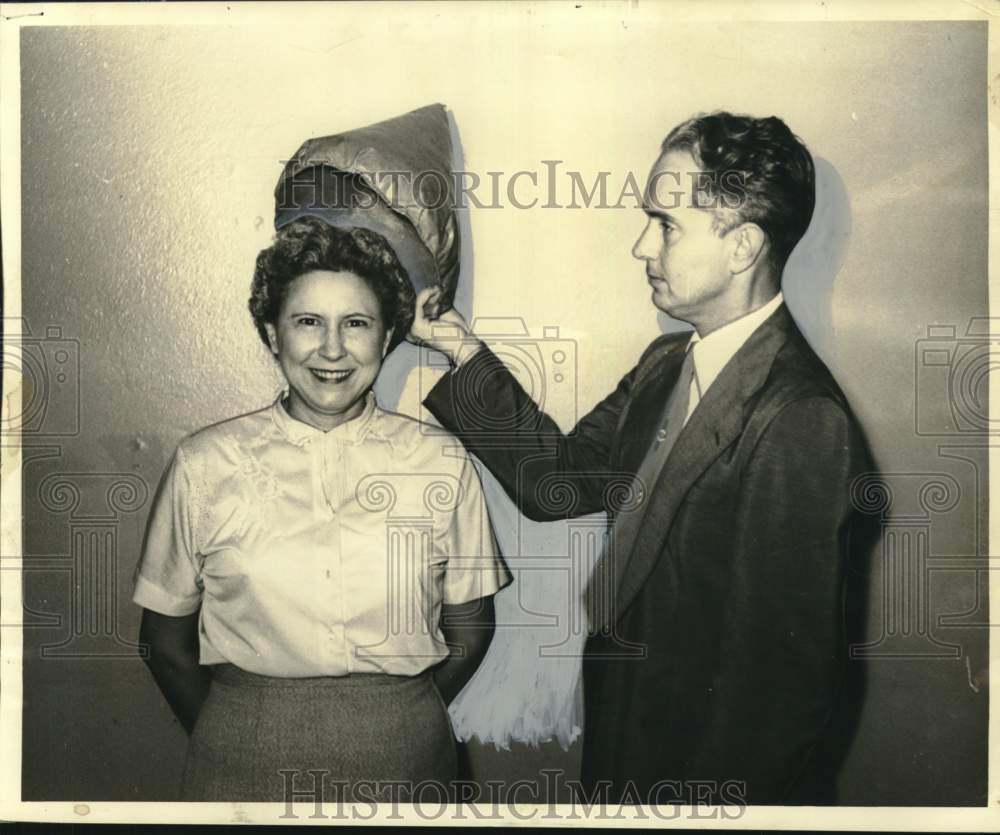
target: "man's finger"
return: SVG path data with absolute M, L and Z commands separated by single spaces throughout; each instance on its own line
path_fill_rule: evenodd
M 429 320 L 433 320 L 438 319 L 443 312 L 439 306 L 440 288 L 429 288 L 419 294 L 417 300 L 417 305 L 422 312 L 424 317 Z
M 439 294 L 440 288 L 434 286 L 427 287 L 418 292 L 416 299 L 417 304 L 422 306 L 424 304 L 433 296 Z

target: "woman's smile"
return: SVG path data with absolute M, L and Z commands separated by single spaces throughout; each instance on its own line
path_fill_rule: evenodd
M 354 369 L 338 370 L 332 370 L 316 368 L 311 368 L 310 371 L 322 382 L 336 383 L 341 383 L 347 380 L 354 371 Z

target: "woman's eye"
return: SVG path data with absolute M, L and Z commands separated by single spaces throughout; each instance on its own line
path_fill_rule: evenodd
M 359 318 L 346 320 L 346 323 L 349 328 L 355 328 L 359 327 L 363 328 L 367 328 L 369 324 L 368 320 Z
M 660 221 L 661 228 L 665 234 L 674 231 L 675 228 L 673 224 L 667 221 Z
M 305 316 L 297 319 L 296 322 L 297 325 L 308 326 L 313 326 L 319 323 L 318 318 Z

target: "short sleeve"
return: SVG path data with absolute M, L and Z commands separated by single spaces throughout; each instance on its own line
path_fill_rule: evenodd
M 460 475 L 461 495 L 447 528 L 442 548 L 448 556 L 444 579 L 443 602 L 447 604 L 459 604 L 492 595 L 511 582 L 512 577 L 501 557 L 491 525 L 479 476 L 471 460 L 465 457 Z
M 201 603 L 202 591 L 199 562 L 192 527 L 192 484 L 183 452 L 179 447 L 161 479 L 147 524 L 141 558 L 136 570 L 133 601 L 144 608 L 166 615 L 175 616 L 189 615 L 197 611 Z

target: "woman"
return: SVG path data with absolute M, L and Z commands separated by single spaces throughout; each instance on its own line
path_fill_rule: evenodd
M 269 407 L 208 427 L 184 439 L 166 471 L 150 517 L 134 598 L 144 609 L 140 639 L 151 648 L 147 664 L 175 714 L 191 735 L 181 794 L 185 800 L 282 800 L 325 779 L 324 796 L 352 798 L 357 780 L 374 781 L 363 793 L 386 797 L 392 781 L 449 783 L 455 772 L 455 747 L 445 705 L 461 690 L 486 652 L 493 630 L 492 594 L 511 579 L 497 555 L 475 468 L 450 435 L 378 407 L 371 390 L 386 354 L 404 339 L 413 316 L 414 291 L 393 250 L 381 235 L 366 228 L 337 228 L 315 217 L 304 217 L 283 226 L 257 260 L 249 307 L 259 334 L 279 363 L 289 388 Z

